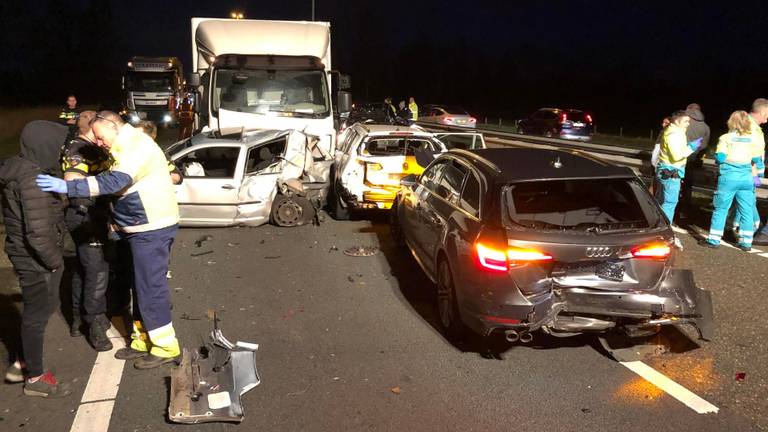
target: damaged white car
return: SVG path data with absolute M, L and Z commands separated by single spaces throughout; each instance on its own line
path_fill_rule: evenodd
M 280 226 L 297 226 L 313 222 L 318 217 L 317 212 L 325 203 L 332 156 L 318 144 L 320 138 L 294 130 L 265 130 L 249 132 L 240 129 L 234 132 L 218 131 L 204 132 L 170 146 L 166 151 L 170 159 L 184 175 L 184 181 L 177 186 L 177 198 L 179 206 L 181 226 L 231 226 L 236 225 L 257 226 L 270 222 Z

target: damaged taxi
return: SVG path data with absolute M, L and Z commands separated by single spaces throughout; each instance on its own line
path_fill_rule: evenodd
M 257 226 L 270 222 L 279 226 L 295 226 L 310 223 L 317 217 L 317 212 L 325 203 L 332 157 L 319 143 L 319 138 L 296 130 L 274 130 L 246 131 L 238 129 L 234 131 L 207 131 L 173 144 L 165 151 L 169 158 L 184 175 L 184 181 L 176 186 L 181 226 L 231 226 L 236 225 Z
M 710 292 L 696 285 L 691 271 L 672 267 L 676 252 L 674 231 L 648 190 L 629 168 L 621 167 L 576 151 L 521 148 L 501 149 L 453 150 L 437 157 L 420 176 L 405 176 L 390 213 L 392 234 L 398 243 L 408 248 L 427 276 L 437 285 L 437 306 L 440 324 L 448 334 L 460 333 L 467 327 L 480 334 L 503 333 L 508 341 L 530 343 L 537 329 L 558 337 L 618 329 L 633 337 L 652 335 L 665 325 L 690 324 L 697 330 L 701 339 L 710 340 L 714 330 Z
M 356 123 L 345 130 L 339 139 L 339 145 L 335 152 L 328 202 L 329 211 L 337 219 L 348 219 L 351 212 L 361 209 L 389 209 L 400 186 L 400 180 L 409 174 L 419 175 L 436 154 L 442 153 L 452 148 L 474 149 L 485 148 L 485 143 L 482 135 L 477 133 L 430 133 L 418 127 Z

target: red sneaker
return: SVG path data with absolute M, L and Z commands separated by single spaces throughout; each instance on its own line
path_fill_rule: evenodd
M 58 383 L 52 372 L 47 372 L 33 382 L 28 378 L 25 382 L 23 391 L 25 395 L 49 398 L 58 398 L 65 397 L 71 394 L 71 390 L 66 385 Z

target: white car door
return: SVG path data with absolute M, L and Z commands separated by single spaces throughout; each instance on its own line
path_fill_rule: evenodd
M 243 164 L 244 157 L 241 146 L 219 144 L 201 146 L 186 150 L 172 159 L 184 176 L 184 181 L 176 188 L 182 226 L 222 226 L 234 224 L 237 208 L 239 202 L 238 193 L 243 176 Z

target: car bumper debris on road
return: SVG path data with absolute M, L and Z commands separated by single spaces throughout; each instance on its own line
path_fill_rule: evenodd
M 218 326 L 218 319 L 214 316 L 214 329 L 211 334 L 211 342 L 193 351 L 184 347 L 181 365 L 171 372 L 171 394 L 168 412 L 171 421 L 181 423 L 228 422 L 241 422 L 244 416 L 244 412 L 240 397 L 261 383 L 256 367 L 255 351 L 259 348 L 256 344 L 240 342 L 232 343 L 225 338 Z

